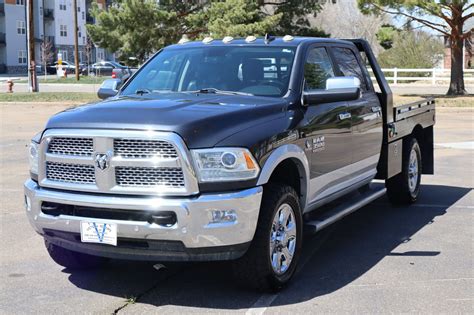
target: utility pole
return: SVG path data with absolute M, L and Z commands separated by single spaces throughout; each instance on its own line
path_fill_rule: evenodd
M 35 54 L 34 26 L 34 19 L 33 0 L 28 0 L 27 16 L 28 30 L 27 34 L 28 54 L 28 70 L 29 76 L 28 74 L 29 90 L 31 92 L 38 92 L 38 85 L 36 73 Z
M 78 81 L 80 80 L 79 71 L 79 59 L 78 40 L 78 26 L 77 7 L 77 0 L 73 0 L 74 6 L 74 38 L 75 54 L 74 52 L 75 58 L 75 72 L 76 80 Z

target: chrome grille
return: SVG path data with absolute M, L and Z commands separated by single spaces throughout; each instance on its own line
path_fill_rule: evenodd
M 49 145 L 48 149 L 48 153 L 63 155 L 80 156 L 92 156 L 93 152 L 93 138 L 74 138 L 58 137 L 52 139 Z
M 166 132 L 131 130 L 64 129 L 49 129 L 44 132 L 39 149 L 39 167 L 38 180 L 41 186 L 50 188 L 97 193 L 137 195 L 150 195 L 189 196 L 199 193 L 198 181 L 193 170 L 189 152 L 182 138 L 173 132 Z M 102 162 L 107 161 L 99 164 L 95 157 L 100 157 Z
M 95 173 L 94 166 L 90 165 L 81 165 L 71 164 L 52 162 L 46 162 L 46 178 L 50 180 L 67 183 L 82 184 L 95 184 Z
M 173 159 L 178 157 L 177 151 L 174 146 L 170 143 L 165 141 L 155 140 L 148 140 L 126 139 L 114 139 L 114 151 L 116 156 L 127 158 L 134 158 L 138 159 L 143 158 L 152 158 L 156 157 L 166 159 Z
M 158 168 L 148 167 L 117 167 L 115 170 L 117 184 L 126 187 L 151 187 L 155 186 L 160 187 L 172 187 L 177 188 L 185 186 L 184 175 L 181 168 L 164 168 L 156 167 Z

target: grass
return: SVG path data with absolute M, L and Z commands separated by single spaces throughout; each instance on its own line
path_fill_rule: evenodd
M 435 98 L 435 102 L 437 107 L 474 107 L 474 95 L 460 96 L 455 97 L 451 96 L 439 95 L 394 95 L 394 105 L 400 105 L 421 100 L 425 98 L 431 97 Z
M 52 92 L 48 92 L 30 93 L 26 92 L 22 93 L 0 93 L 0 102 L 70 102 L 85 103 L 99 100 L 96 93 L 78 92 L 66 92 L 62 93 Z
M 68 77 L 66 78 L 57 78 L 50 76 L 49 76 L 45 80 L 44 76 L 40 75 L 38 76 L 39 84 L 43 83 L 54 84 L 58 83 L 65 84 L 94 84 L 101 85 L 104 80 L 112 78 L 109 76 L 92 77 L 90 76 L 80 76 L 80 80 L 76 82 L 75 76 L 73 73 L 72 75 L 68 75 Z M 26 80 L 22 80 L 18 81 L 13 82 L 15 83 L 28 83 L 28 81 Z

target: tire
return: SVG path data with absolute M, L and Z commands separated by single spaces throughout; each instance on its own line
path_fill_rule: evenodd
M 76 270 L 91 269 L 103 266 L 108 260 L 107 258 L 89 255 L 77 252 L 71 251 L 53 244 L 45 240 L 45 245 L 50 256 L 56 263 L 62 266 L 72 270 Z
M 303 236 L 302 215 L 296 191 L 290 186 L 270 183 L 265 186 L 259 218 L 255 234 L 249 249 L 243 257 L 233 262 L 233 268 L 234 276 L 241 285 L 263 291 L 277 291 L 286 285 L 294 274 L 301 251 Z M 284 230 L 276 230 L 278 225 Z M 287 220 L 281 219 L 287 216 Z
M 386 181 L 387 194 L 390 201 L 391 202 L 396 205 L 407 205 L 415 202 L 419 196 L 420 192 L 420 187 L 422 168 L 422 159 L 420 147 L 416 139 L 414 138 L 408 138 L 403 141 L 402 172 Z

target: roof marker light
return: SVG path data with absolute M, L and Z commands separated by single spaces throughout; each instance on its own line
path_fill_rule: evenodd
M 251 35 L 251 36 L 246 37 L 245 41 L 248 43 L 256 41 L 257 38 L 256 37 Z
M 183 44 L 189 42 L 190 40 L 187 35 L 184 34 L 180 40 L 179 40 L 178 44 Z
M 291 41 L 295 38 L 294 37 L 290 35 L 286 35 L 281 39 L 286 42 Z
M 222 42 L 225 43 L 230 43 L 233 39 L 233 37 L 229 36 L 227 36 L 223 38 Z
M 208 44 L 212 42 L 214 39 L 211 37 L 205 37 L 202 41 L 204 44 Z

